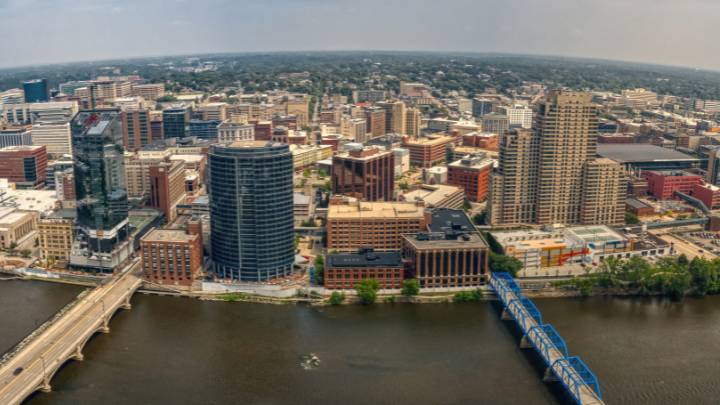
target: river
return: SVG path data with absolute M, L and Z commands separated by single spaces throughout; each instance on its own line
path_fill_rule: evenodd
M 351 306 L 317 308 L 200 301 L 183 298 L 137 295 L 133 299 L 133 309 L 119 312 L 110 324 L 111 334 L 96 336 L 85 349 L 85 361 L 69 363 L 52 381 L 53 392 L 31 396 L 27 404 L 163 404 L 168 403 L 211 404 L 243 403 L 248 404 L 479 404 L 556 404 L 562 401 L 559 388 L 541 382 L 542 371 L 534 354 L 518 349 L 519 336 L 509 323 L 501 321 L 493 303 Z M 656 299 L 597 298 L 535 300 L 546 321 L 552 323 L 565 339 L 572 354 L 581 356 L 599 378 L 607 404 L 637 404 L 716 403 L 720 390 L 720 297 L 686 300 L 680 304 Z M 0 339 L 2 352 L 34 327 L 34 318 L 47 317 L 71 299 L 79 288 L 36 282 L 0 282 Z M 306 370 L 301 365 L 304 356 L 312 353 L 321 358 L 318 368 Z

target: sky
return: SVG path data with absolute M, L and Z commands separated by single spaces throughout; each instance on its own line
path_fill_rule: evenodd
M 720 70 L 720 53 L 716 52 L 717 36 L 713 34 L 720 12 L 720 1 L 714 0 L 247 0 L 0 0 L 0 67 L 137 57 L 203 53 L 329 50 L 393 50 L 494 52 L 599 58 L 704 68 Z

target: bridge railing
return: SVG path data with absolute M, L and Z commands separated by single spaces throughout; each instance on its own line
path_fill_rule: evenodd
M 523 340 L 535 349 L 546 364 L 548 372 L 555 375 L 576 402 L 582 404 L 589 403 L 602 404 L 601 390 L 597 378 L 582 360 L 576 356 L 570 357 L 566 342 L 552 325 L 542 323 L 542 314 L 532 301 L 523 295 L 521 290 L 510 274 L 500 272 L 491 274 L 490 286 L 497 295 L 503 306 L 505 312 L 509 314 L 517 324 L 524 334 Z

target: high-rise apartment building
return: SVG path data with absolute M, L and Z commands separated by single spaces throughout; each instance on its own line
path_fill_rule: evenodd
M 369 139 L 367 135 L 367 120 L 360 118 L 356 118 L 344 117 L 341 121 L 341 132 L 344 137 L 352 140 L 358 143 L 365 143 Z
M 406 130 L 406 107 L 404 102 L 400 101 L 389 101 L 387 102 L 380 102 L 376 103 L 377 106 L 384 109 L 385 113 L 385 129 L 387 133 L 405 134 Z
M 170 162 L 163 162 L 149 167 L 150 191 L 149 205 L 162 211 L 165 215 L 167 222 L 173 222 L 177 216 L 176 210 L 178 205 L 184 201 L 185 195 L 185 173 L 184 164 L 178 160 Z
M 507 106 L 498 108 L 504 115 L 508 117 L 509 127 L 512 128 L 521 128 L 528 129 L 532 127 L 533 114 L 531 108 L 527 106 L 523 105 L 515 105 L 511 106 Z
M 87 110 L 77 114 L 72 123 L 74 170 L 77 199 L 77 219 L 81 240 L 90 252 L 111 253 L 114 248 L 127 239 L 128 233 L 128 205 L 125 180 L 122 141 L 122 129 L 120 113 L 116 110 Z
M 292 274 L 294 259 L 293 175 L 292 157 L 288 145 L 256 141 L 245 141 L 222 145 L 212 145 L 209 152 L 209 191 L 211 226 L 211 255 L 214 265 L 215 276 L 222 279 L 237 281 L 263 281 Z
M 536 223 L 541 224 L 622 224 L 622 194 L 624 189 L 622 169 L 618 163 L 596 158 L 598 118 L 597 107 L 592 101 L 589 93 L 565 91 L 552 91 L 544 101 L 539 104 L 534 132 L 519 129 L 511 132 L 502 138 L 498 171 L 493 175 L 491 191 L 490 218 L 492 224 Z M 597 208 L 602 204 L 606 206 L 602 209 Z
M 419 109 L 415 108 L 407 108 L 405 114 L 405 131 L 404 135 L 408 135 L 412 137 L 417 138 L 420 134 L 422 119 L 422 114 Z
M 394 181 L 394 155 L 392 151 L 382 151 L 375 147 L 367 147 L 362 149 L 349 151 L 348 153 L 335 155 L 333 159 L 332 180 L 333 194 L 343 194 L 370 201 L 382 200 L 387 201 L 393 199 Z
M 385 109 L 378 107 L 368 107 L 365 111 L 365 116 L 367 124 L 367 131 L 370 138 L 379 137 L 386 134 L 386 126 Z
M 135 151 L 152 142 L 162 138 L 155 138 L 151 130 L 150 117 L 150 110 L 143 108 L 125 110 L 121 112 L 121 117 L 123 124 L 123 145 L 126 150 Z
M 129 198 L 134 199 L 143 200 L 150 197 L 150 167 L 169 160 L 172 151 L 167 148 L 155 148 L 149 147 L 148 149 L 144 149 L 134 153 L 125 153 L 124 160 L 124 164 L 126 184 L 126 190 Z

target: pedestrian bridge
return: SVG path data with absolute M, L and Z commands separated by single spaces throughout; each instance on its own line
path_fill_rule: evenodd
M 496 272 L 491 275 L 490 284 L 503 306 L 503 319 L 509 319 L 514 321 L 523 333 L 521 348 L 533 348 L 542 359 L 546 367 L 544 381 L 560 381 L 567 392 L 577 404 L 603 404 L 600 387 L 596 377 L 578 356 L 570 357 L 564 340 L 552 326 L 543 322 L 541 313 L 530 299 L 524 296 L 511 275 L 503 272 Z
M 141 263 L 137 258 L 125 271 L 114 277 L 111 281 L 92 290 L 86 294 L 82 294 L 72 303 L 61 311 L 56 317 L 44 324 L 0 360 L 0 404 L 11 405 L 18 404 L 36 391 L 51 391 L 50 381 L 63 364 L 72 359 L 83 360 L 82 350 L 93 335 L 99 332 L 109 333 L 109 320 L 119 308 L 130 308 L 130 299 L 142 282 L 138 272 Z

